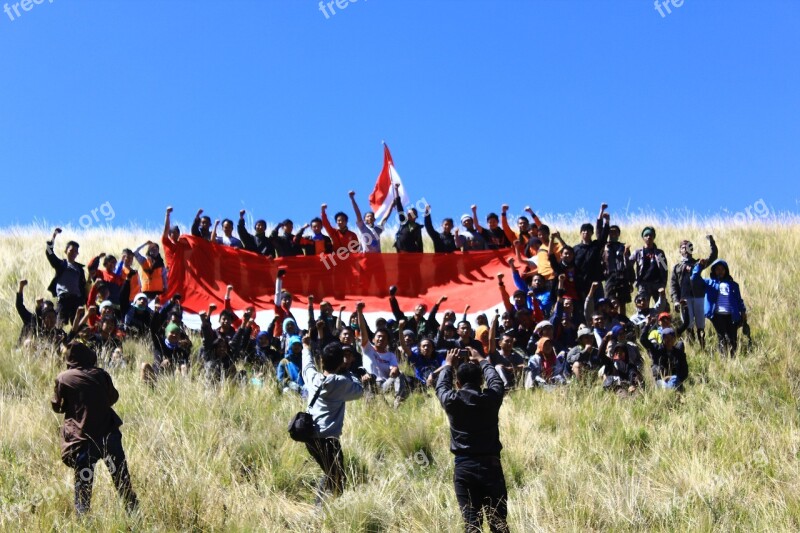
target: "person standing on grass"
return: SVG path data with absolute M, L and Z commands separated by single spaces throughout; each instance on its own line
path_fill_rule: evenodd
M 79 251 L 79 244 L 74 241 L 69 241 L 65 249 L 66 259 L 60 259 L 55 255 L 54 248 L 55 240 L 62 228 L 55 228 L 51 240 L 47 241 L 46 252 L 47 259 L 55 271 L 55 275 L 47 289 L 57 298 L 56 309 L 59 326 L 72 322 L 78 309 L 86 300 L 86 278 L 83 265 L 76 262 Z
M 630 260 L 634 264 L 636 274 L 635 283 L 639 294 L 644 295 L 648 306 L 651 298 L 655 301 L 659 296 L 660 289 L 666 289 L 668 274 L 668 266 L 665 253 L 655 245 L 656 232 L 653 227 L 648 226 L 643 229 L 641 235 L 645 246 L 635 251 Z
M 96 367 L 97 357 L 93 350 L 81 343 L 75 343 L 67 348 L 66 355 L 67 370 L 60 373 L 55 381 L 55 389 L 51 404 L 54 411 L 65 415 L 61 433 L 62 461 L 75 471 L 75 509 L 79 516 L 86 514 L 90 507 L 95 465 L 100 458 L 105 462 L 119 495 L 125 501 L 127 512 L 132 513 L 138 506 L 137 496 L 133 490 L 119 431 L 122 421 L 112 408 L 120 396 L 113 384 L 111 376 L 104 370 Z
M 310 337 L 306 334 L 302 339 L 302 376 L 309 394 L 309 404 L 316 397 L 313 405 L 309 405 L 308 410 L 314 421 L 316 431 L 312 439 L 305 443 L 307 450 L 323 471 L 323 475 L 319 482 L 316 500 L 320 505 L 325 494 L 338 496 L 344 490 L 345 476 L 343 456 L 340 439 L 343 430 L 346 402 L 361 398 L 363 394 L 362 380 L 345 369 L 345 357 L 340 343 L 331 343 L 322 350 L 322 373 L 316 369 L 312 355 Z
M 455 455 L 454 488 L 465 526 L 465 530 L 469 533 L 481 531 L 484 509 L 492 532 L 507 532 L 507 490 L 500 458 L 502 446 L 499 437 L 498 417 L 504 394 L 504 383 L 488 360 L 475 349 L 467 348 L 470 355 L 468 361 L 459 360 L 459 349 L 448 350 L 444 366 L 440 373 L 436 387 L 436 394 L 448 417 L 451 437 L 450 450 Z M 457 390 L 453 390 L 453 367 L 457 363 L 458 367 L 455 373 Z M 486 388 L 482 390 L 482 383 L 485 378 Z
M 701 278 L 701 272 L 708 264 L 705 259 L 701 259 L 693 268 L 691 279 L 693 283 L 701 279 L 705 286 L 705 301 L 704 308 L 706 317 L 710 320 L 717 333 L 720 355 L 734 357 L 738 346 L 738 329 L 747 323 L 747 312 L 738 283 L 732 278 L 727 262 L 721 259 L 714 262 L 710 267 L 711 273 L 708 279 Z

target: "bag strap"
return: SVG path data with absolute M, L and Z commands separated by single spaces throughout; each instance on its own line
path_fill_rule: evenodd
M 312 408 L 314 404 L 318 398 L 323 388 L 323 387 L 327 381 L 327 376 L 320 385 L 318 389 L 313 396 L 308 406 L 308 409 Z

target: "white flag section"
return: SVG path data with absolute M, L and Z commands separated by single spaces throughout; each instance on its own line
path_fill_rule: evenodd
M 375 187 L 369 198 L 371 208 L 375 214 L 376 221 L 380 222 L 386 214 L 392 207 L 395 198 L 394 185 L 399 183 L 399 194 L 403 207 L 410 206 L 410 202 L 401 179 L 394 166 L 392 158 L 388 146 L 384 143 L 384 162 L 383 167 L 376 181 Z

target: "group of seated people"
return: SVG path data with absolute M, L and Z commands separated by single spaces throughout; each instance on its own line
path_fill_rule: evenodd
M 180 295 L 153 303 L 166 290 L 169 260 L 162 259 L 158 244 L 148 241 L 134 250 L 124 249 L 120 260 L 103 253 L 89 261 L 88 279 L 77 259 L 79 244 L 70 240 L 61 259 L 53 250 L 58 228 L 45 249 L 55 275 L 49 288 L 57 301 L 38 299 L 33 313 L 26 309 L 23 297 L 26 281 L 20 281 L 16 306 L 23 323 L 21 343 L 36 338 L 55 345 L 78 341 L 93 347 L 106 367 L 126 366 L 123 339 L 143 339 L 152 346 L 153 362 L 141 365 L 142 378 L 152 384 L 164 373 L 186 373 L 198 357 L 206 378 L 213 381 L 250 375 L 259 384 L 273 374 L 282 390 L 305 393 L 301 370 L 302 338 L 307 334 L 317 355 L 330 343 L 341 343 L 350 369 L 374 390 L 393 394 L 397 406 L 411 391 L 429 388 L 442 366 L 446 350 L 472 348 L 488 356 L 508 388 L 553 386 L 581 379 L 600 380 L 607 389 L 634 391 L 644 384 L 645 361 L 640 346 L 648 354 L 651 374 L 659 387 L 680 388 L 689 374 L 682 334 L 704 346 L 705 319 L 709 317 L 717 333 L 721 353 L 734 356 L 740 326 L 748 335 L 746 308 L 726 262 L 717 260 L 717 245 L 709 235 L 710 255 L 705 259 L 694 259 L 692 242 L 680 242 L 681 261 L 673 268 L 669 289 L 672 307 L 667 297 L 668 268 L 665 253 L 655 246 L 655 229 L 649 226 L 642 231 L 643 246 L 634 252 L 619 240 L 620 228 L 612 225 L 604 203 L 595 223 L 581 226 L 581 242 L 570 247 L 528 208 L 534 223 L 521 216 L 516 233 L 508 227 L 504 205 L 501 226 L 496 215 L 490 214 L 485 229 L 476 223 L 477 215 L 462 217 L 463 234 L 452 234 L 452 221 L 446 218 L 436 239 L 431 235 L 437 253 L 508 247 L 510 273 L 516 289 L 509 295 L 503 273 L 498 274 L 498 298 L 504 306 L 491 316 L 477 315 L 474 324 L 468 320 L 469 305 L 460 318 L 450 309 L 438 314 L 447 297 L 443 295 L 430 310 L 421 302 L 408 316 L 400 309 L 393 286 L 389 290 L 392 315 L 376 319 L 373 330 L 365 321 L 361 303 L 345 323 L 329 301 L 321 301 L 316 315 L 315 298 L 309 295 L 307 328 L 301 328 L 291 309 L 293 296 L 281 288 L 286 271 L 278 270 L 274 321 L 263 329 L 256 323 L 256 309 L 248 308 L 240 315 L 230 306 L 230 285 L 215 329 L 210 319 L 218 307 L 214 302 L 201 312 L 200 349 L 196 356 L 192 334 L 183 323 Z M 255 235 L 249 235 L 240 218 L 238 238 L 232 236 L 232 223 L 225 222 L 220 244 L 281 256 L 295 244 L 315 247 L 309 255 L 317 255 L 319 240 L 342 244 L 347 235 L 347 216 L 340 212 L 336 217 L 338 229 L 330 228 L 323 205 L 321 220 L 308 242 L 292 233 L 292 224 L 285 220 L 267 237 L 265 222 L 256 222 Z M 416 213 L 412 207 L 402 217 L 395 244 L 399 252 L 422 252 L 405 248 L 410 239 L 416 241 Z M 180 229 L 171 225 L 168 207 L 161 243 L 167 251 L 181 239 Z M 191 232 L 212 238 L 216 233 L 199 211 Z M 370 213 L 363 219 L 351 192 L 360 232 L 375 222 Z M 634 314 L 626 314 L 635 287 Z M 315 237 L 323 227 L 329 234 L 324 240 Z M 425 228 L 432 227 L 427 208 Z M 710 265 L 710 278 L 700 275 Z

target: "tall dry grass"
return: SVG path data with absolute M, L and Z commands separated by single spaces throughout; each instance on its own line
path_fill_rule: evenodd
M 451 484 L 452 470 L 447 421 L 433 395 L 414 395 L 396 412 L 382 397 L 349 405 L 343 441 L 349 478 L 345 494 L 322 510 L 314 508 L 312 487 L 320 473 L 302 446 L 287 439 L 285 423 L 302 405 L 298 398 L 282 396 L 275 387 L 224 385 L 210 389 L 199 377 L 163 379 L 153 391 L 140 384 L 134 365 L 112 373 L 121 395 L 117 410 L 125 422 L 122 429 L 133 481 L 142 504 L 138 516 L 128 517 L 117 500 L 106 470 L 99 465 L 92 510 L 86 521 L 76 520 L 72 507 L 71 471 L 60 463 L 57 434 L 61 419 L 48 408 L 53 379 L 63 366 L 55 354 L 15 347 L 20 324 L 12 305 L 17 282 L 22 276 L 28 279 L 27 301 L 43 294 L 52 272 L 44 257 L 44 243 L 50 231 L 42 228 L 13 228 L 0 239 L 0 288 L 2 292 L 0 331 L 0 528 L 10 531 L 71 530 L 200 531 L 455 531 L 462 528 Z M 706 254 L 705 233 L 713 233 L 743 290 L 756 345 L 736 360 L 719 360 L 712 351 L 689 350 L 691 381 L 683 395 L 651 389 L 632 399 L 605 393 L 597 385 L 577 384 L 552 391 L 517 391 L 507 398 L 500 413 L 503 462 L 510 495 L 510 524 L 515 531 L 556 530 L 744 530 L 795 531 L 800 529 L 798 398 L 800 391 L 800 335 L 794 322 L 793 303 L 800 300 L 800 225 L 772 222 L 747 226 L 701 221 L 659 229 L 658 243 L 675 263 L 679 240 L 689 237 Z M 116 252 L 156 236 L 157 232 L 94 229 L 77 235 L 66 231 L 59 240 L 79 239 L 83 260 L 101 251 Z M 138 362 L 151 360 L 148 346 L 128 342 L 124 348 Z M 641 222 L 623 227 L 623 239 L 636 243 Z M 559 227 L 568 242 L 577 242 L 576 225 Z

